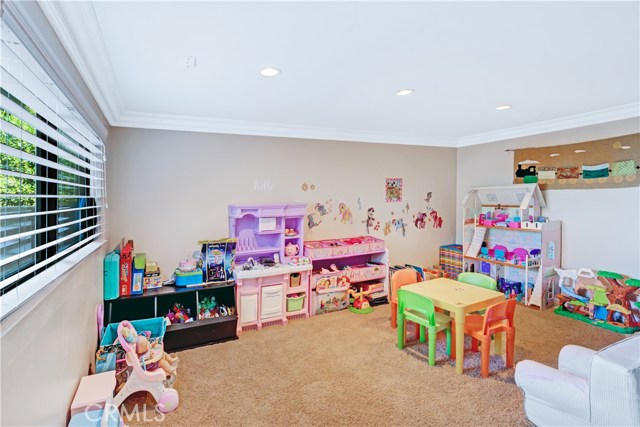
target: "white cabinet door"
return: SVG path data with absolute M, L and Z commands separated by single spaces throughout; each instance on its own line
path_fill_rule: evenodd
M 280 285 L 266 286 L 262 288 L 261 311 L 261 319 L 265 319 L 275 317 L 282 316 L 283 312 L 283 284 L 278 284 Z
M 258 294 L 240 295 L 240 320 L 241 324 L 257 321 L 258 315 Z

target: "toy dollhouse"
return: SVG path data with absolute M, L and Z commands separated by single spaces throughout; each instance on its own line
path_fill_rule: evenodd
M 543 309 L 553 306 L 558 292 L 558 282 L 554 267 L 559 267 L 561 259 L 561 225 L 559 221 L 549 221 L 541 215 L 541 208 L 546 207 L 546 202 L 537 184 L 519 184 L 519 185 L 471 188 L 463 201 L 463 269 L 489 275 L 497 280 L 499 289 L 508 297 L 513 297 L 527 305 L 533 305 Z

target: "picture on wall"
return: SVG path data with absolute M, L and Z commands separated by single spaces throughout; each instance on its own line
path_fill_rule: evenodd
M 402 196 L 403 178 L 386 178 L 385 187 L 385 202 L 402 202 Z

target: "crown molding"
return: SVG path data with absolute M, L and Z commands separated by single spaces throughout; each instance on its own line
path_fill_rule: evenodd
M 457 147 L 458 139 L 449 137 L 430 137 L 402 134 L 371 132 L 356 130 L 311 127 L 292 125 L 205 118 L 201 117 L 159 115 L 134 112 L 127 112 L 110 124 L 113 126 L 180 131 L 275 137 L 327 140 L 426 146 L 448 147 L 453 148 Z
M 504 140 L 541 134 L 593 125 L 633 118 L 640 117 L 640 103 L 637 102 L 575 115 L 568 116 L 500 130 L 461 137 L 458 142 L 458 147 L 463 147 Z
M 91 2 L 60 2 L 48 1 L 38 3 L 82 77 L 110 125 L 125 127 L 260 136 L 349 141 L 426 146 L 463 147 L 534 135 L 633 118 L 640 117 L 640 102 L 632 103 L 586 113 L 488 132 L 465 136 L 459 138 L 370 132 L 358 130 L 312 127 L 283 124 L 240 121 L 190 116 L 179 117 L 126 111 L 117 90 L 118 86 L 99 23 Z M 74 27 L 68 24 L 73 21 Z
M 72 2 L 47 1 L 38 3 L 40 7 L 92 94 L 110 125 L 124 112 L 121 98 L 117 95 L 116 91 L 107 89 L 118 87 L 99 23 L 94 11 L 92 2 L 88 1 Z M 72 18 L 73 25 L 69 25 L 69 18 Z

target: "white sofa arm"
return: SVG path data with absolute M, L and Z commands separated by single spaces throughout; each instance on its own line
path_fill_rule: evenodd
M 583 419 L 587 424 L 589 417 L 589 395 L 588 382 L 585 378 L 555 369 L 534 361 L 527 360 L 519 362 L 516 366 L 515 377 L 516 384 L 523 390 L 526 399 L 534 399 L 543 404 L 569 414 L 578 419 Z
M 579 376 L 583 378 L 588 379 L 590 375 L 590 368 L 592 359 L 596 352 L 596 351 L 579 346 L 573 345 L 566 345 L 561 350 L 558 359 L 558 369 L 564 372 Z

